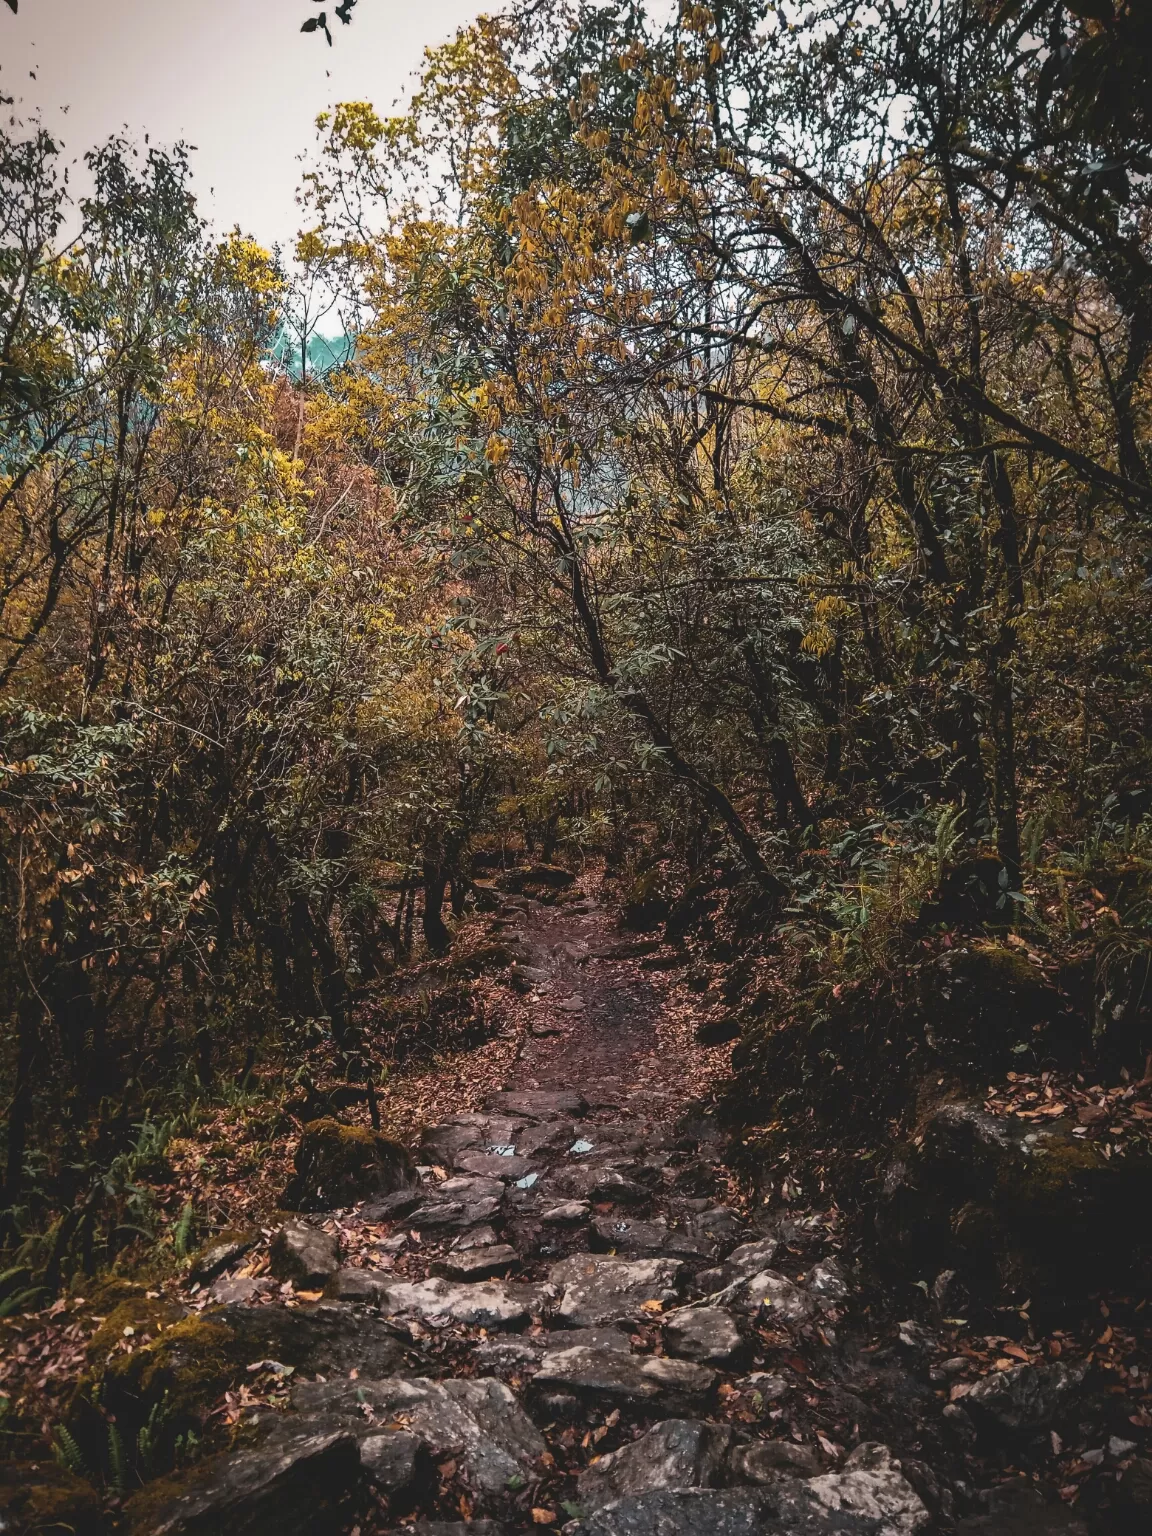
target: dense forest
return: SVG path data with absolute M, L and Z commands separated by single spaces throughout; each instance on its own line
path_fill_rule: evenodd
M 623 923 L 635 957 L 681 989 L 735 1189 L 754 1202 L 830 1201 L 903 1326 L 938 1274 L 960 1276 L 966 1300 L 936 1300 L 1030 1361 L 1038 1340 L 1132 1297 L 1130 1380 L 1150 1385 L 1138 1314 L 1147 1272 L 1152 1062 L 1152 22 L 1137 0 L 822 0 L 810 7 L 718 0 L 654 19 L 641 5 L 541 2 L 484 19 L 430 50 L 402 116 L 353 101 L 324 114 L 301 192 L 304 232 L 284 259 L 241 230 L 220 238 L 197 213 L 188 151 L 113 140 L 89 151 L 90 191 L 74 200 L 52 135 L 12 118 L 0 133 L 0 1110 L 0 1311 L 25 1364 L 0 1386 L 0 1440 L 13 1465 L 52 1454 L 115 1512 L 133 1488 L 198 1456 L 176 1418 L 162 1452 L 99 1437 L 56 1387 L 27 1385 L 29 1349 L 67 1353 L 53 1322 L 105 1291 L 98 1324 L 135 1284 L 173 1295 L 195 1254 L 244 1219 L 270 1220 L 301 1127 L 319 1122 L 404 1137 L 419 1126 L 404 1085 L 451 1082 L 457 1110 L 532 981 L 488 920 L 511 892 L 548 912 L 574 881 Z M 1152 1411 L 1132 1403 L 1119 1451 L 1068 1470 L 1076 1437 L 1050 1432 L 1068 1524 L 1012 1524 L 939 1495 L 931 1518 L 989 1532 L 1147 1529 L 1152 1462 L 1131 1460 Z M 994 1199 L 967 1187 L 988 1147 L 955 1116 L 969 1102 L 1028 1127 L 1065 1126 L 1059 1169 Z M 1129 1528 L 1104 1495 L 1068 1512 L 1097 1471 L 1146 1499 Z M 917 1523 L 690 1528 L 913 1532 Z M 347 336 L 325 344 L 316 325 L 338 308 Z M 202 1530 L 142 1515 L 131 1530 Z

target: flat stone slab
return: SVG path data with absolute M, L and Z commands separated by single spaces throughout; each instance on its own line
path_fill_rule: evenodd
M 560 1116 L 579 1118 L 586 1113 L 588 1105 L 579 1093 L 568 1090 L 509 1090 L 496 1093 L 489 1099 L 486 1107 L 495 1113 L 509 1114 L 537 1120 L 543 1120 Z
M 668 1302 L 675 1301 L 684 1266 L 678 1260 L 667 1258 L 628 1260 L 616 1257 L 580 1254 L 561 1261 L 550 1269 L 549 1284 L 562 1293 L 558 1314 L 572 1327 L 631 1324 L 658 1314 Z
M 662 1489 L 619 1499 L 565 1527 L 565 1536 L 900 1536 L 897 1528 L 848 1510 L 833 1510 L 822 1506 L 806 1492 L 810 1484 L 795 1483 L 760 1489 Z
M 366 1423 L 371 1432 L 388 1433 L 389 1422 L 402 1422 L 404 1431 L 425 1443 L 436 1460 L 449 1455 L 461 1461 L 475 1487 L 491 1493 L 503 1491 L 511 1478 L 528 1478 L 546 1448 L 544 1442 L 508 1387 L 495 1379 L 481 1377 L 434 1381 L 424 1378 L 302 1383 L 293 1390 L 293 1403 L 301 1413 L 344 1414 L 355 1418 L 362 1431 Z
M 546 1354 L 534 1380 L 534 1387 L 616 1402 L 664 1403 L 670 1407 L 705 1398 L 716 1382 L 716 1372 L 692 1363 L 651 1356 L 635 1356 L 613 1349 L 580 1344 Z
M 532 1171 L 532 1165 L 528 1158 L 515 1155 L 506 1155 L 475 1150 L 469 1150 L 459 1154 L 452 1165 L 463 1173 L 506 1181 L 514 1181 Z
M 382 1291 L 379 1305 L 391 1315 L 411 1315 L 428 1322 L 452 1322 L 464 1325 L 491 1328 L 522 1327 L 530 1321 L 534 1304 L 539 1306 L 539 1293 L 527 1287 L 519 1288 L 521 1294 L 514 1294 L 500 1281 L 466 1283 L 433 1277 L 422 1281 L 393 1283 Z

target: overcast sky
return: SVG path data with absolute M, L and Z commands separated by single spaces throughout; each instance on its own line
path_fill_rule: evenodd
M 334 100 L 366 99 L 385 112 L 400 95 L 425 46 L 441 41 L 485 7 L 481 0 L 360 0 L 351 27 L 333 26 L 334 47 L 329 49 L 321 37 L 300 35 L 300 21 L 323 8 L 309 0 L 21 0 L 17 17 L 0 5 L 0 92 L 17 100 L 17 110 L 39 109 L 45 125 L 62 134 L 70 160 L 123 126 L 165 144 L 181 138 L 199 147 L 192 163 L 203 210 L 220 230 L 238 223 L 266 243 L 289 240 L 298 226 L 294 197 L 300 171 L 299 157 L 314 143 L 313 118 Z

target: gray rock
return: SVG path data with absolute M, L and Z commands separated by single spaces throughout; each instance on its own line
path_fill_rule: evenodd
M 427 1200 L 409 1220 L 415 1229 L 435 1232 L 462 1231 L 490 1222 L 499 1213 L 503 1188 L 497 1180 L 450 1180 L 440 1186 L 435 1196 Z M 447 1184 L 495 1184 L 498 1192 L 480 1195 L 464 1193 L 445 1194 Z
M 840 1305 L 850 1295 L 850 1285 L 837 1259 L 831 1258 L 814 1266 L 807 1276 L 804 1288 L 822 1310 L 830 1310 Z
M 269 1256 L 271 1273 L 280 1281 L 291 1281 L 303 1287 L 320 1289 L 339 1268 L 339 1251 L 336 1239 L 307 1222 L 293 1220 L 280 1228 L 273 1239 Z
M 380 1299 L 386 1287 L 394 1282 L 395 1277 L 390 1272 L 357 1268 L 341 1268 L 328 1278 L 324 1288 L 325 1297 L 330 1300 L 376 1304 Z
M 866 1443 L 857 1447 L 845 1461 L 840 1471 L 813 1477 L 803 1484 L 804 1491 L 821 1507 L 831 1512 L 842 1512 L 875 1521 L 876 1536 L 912 1536 L 930 1523 L 930 1513 L 901 1471 L 899 1462 L 893 1459 L 887 1447 L 874 1443 Z
M 127 1528 L 136 1536 L 218 1536 L 224 1529 L 250 1536 L 310 1536 L 319 1529 L 341 1529 L 341 1513 L 361 1480 L 361 1465 L 356 1436 L 348 1430 L 332 1429 L 317 1432 L 306 1425 L 267 1446 L 214 1457 L 190 1471 L 150 1484 L 126 1504 Z
M 550 1119 L 535 1125 L 522 1124 L 514 1138 L 517 1153 L 527 1157 L 548 1153 L 561 1153 L 567 1150 L 575 1135 L 573 1121 L 569 1119 L 554 1120 Z
M 460 1234 L 450 1245 L 450 1252 L 458 1253 L 490 1246 L 495 1246 L 499 1243 L 499 1239 L 493 1227 L 485 1225 Z
M 977 1382 L 963 1399 L 965 1409 L 976 1418 L 991 1421 L 1000 1428 L 1016 1431 L 1038 1428 L 1053 1422 L 1070 1410 L 1088 1372 L 1088 1367 L 1082 1361 L 1071 1366 L 1056 1362 L 1037 1366 L 1023 1364 L 988 1375 Z
M 266 1279 L 259 1279 L 252 1277 L 229 1277 L 225 1276 L 216 1280 L 210 1289 L 211 1300 L 219 1304 L 248 1303 L 268 1291 L 272 1282 Z
M 417 1188 L 399 1190 L 375 1200 L 363 1204 L 360 1209 L 360 1216 L 365 1223 L 375 1224 L 384 1223 L 404 1218 L 409 1215 L 426 1201 L 426 1191 Z
M 306 1372 L 343 1375 L 355 1368 L 365 1375 L 388 1376 L 407 1368 L 410 1353 L 384 1319 L 344 1303 L 323 1302 L 306 1308 L 299 1307 L 231 1305 L 203 1314 L 207 1318 L 224 1323 L 240 1341 L 238 1351 L 247 1361 L 274 1359 Z
M 571 1226 L 578 1225 L 587 1219 L 590 1212 L 590 1203 L 585 1200 L 571 1200 L 553 1207 L 544 1213 L 540 1218 L 542 1222 L 560 1226 Z
M 733 1369 L 748 1352 L 748 1346 L 730 1312 L 718 1307 L 685 1307 L 665 1314 L 662 1320 L 666 1343 L 671 1353 L 681 1358 Z
M 203 1285 L 212 1282 L 243 1258 L 259 1242 L 259 1233 L 254 1232 L 238 1238 L 217 1243 L 202 1250 L 193 1261 L 188 1275 L 189 1283 Z
M 745 1244 L 734 1249 L 722 1267 L 725 1284 L 731 1284 L 737 1281 L 750 1278 L 770 1268 L 780 1248 L 780 1241 L 773 1236 Z
M 453 1166 L 468 1174 L 487 1177 L 509 1182 L 520 1178 L 532 1171 L 532 1165 L 528 1158 L 514 1155 L 506 1155 L 478 1150 L 468 1150 L 455 1157 Z
M 391 1497 L 411 1488 L 429 1474 L 431 1462 L 423 1441 L 415 1435 L 398 1430 L 366 1434 L 358 1441 L 361 1464 L 371 1484 L 380 1492 Z
M 515 1335 L 485 1339 L 478 1343 L 471 1353 L 472 1363 L 481 1374 L 518 1374 L 533 1369 L 544 1352 L 542 1342 Z
M 798 1326 L 810 1320 L 817 1313 L 817 1305 L 809 1295 L 786 1277 L 776 1271 L 766 1270 L 747 1279 L 737 1281 L 709 1299 L 711 1305 L 723 1305 L 747 1316 L 760 1315 L 767 1326 L 783 1324 L 789 1327 Z
M 746 1483 L 765 1485 L 776 1482 L 783 1478 L 807 1478 L 817 1476 L 823 1469 L 813 1450 L 790 1441 L 774 1440 L 763 1440 L 736 1447 L 729 1456 L 729 1480 L 737 1484 Z
M 713 1245 L 731 1243 L 745 1231 L 745 1224 L 737 1212 L 726 1206 L 714 1206 L 692 1216 L 687 1224 L 688 1233 L 702 1241 Z M 765 1260 L 763 1268 L 772 1260 Z
M 716 1373 L 695 1363 L 648 1356 L 635 1356 L 611 1349 L 585 1345 L 576 1345 L 546 1354 L 534 1380 L 536 1390 L 552 1389 L 582 1397 L 608 1401 L 660 1403 L 669 1408 L 699 1400 L 707 1395 L 715 1384 Z
M 658 1489 L 711 1488 L 721 1483 L 726 1455 L 733 1437 L 730 1428 L 697 1420 L 672 1419 L 659 1424 L 632 1443 L 598 1458 L 578 1479 L 577 1503 L 589 1512 L 617 1499 Z
M 446 1168 L 453 1166 L 458 1156 L 468 1150 L 479 1150 L 483 1135 L 483 1127 L 477 1124 L 467 1125 L 445 1123 L 427 1128 L 423 1131 L 419 1148 L 419 1161 L 423 1164 L 439 1165 Z
M 790 1389 L 787 1379 L 777 1373 L 757 1371 L 742 1379 L 735 1384 L 740 1391 L 759 1395 L 764 1401 L 777 1401 L 785 1397 Z
M 648 1203 L 651 1199 L 651 1191 L 646 1186 L 622 1171 L 622 1167 L 634 1167 L 630 1158 L 620 1158 L 618 1167 L 606 1161 L 573 1164 L 556 1175 L 553 1181 L 558 1190 L 576 1200 L 635 1206 Z
M 565 1527 L 565 1536 L 834 1536 L 874 1536 L 875 1523 L 852 1516 L 791 1506 L 782 1509 L 774 1499 L 774 1489 L 740 1489 L 718 1490 L 660 1490 L 620 1499 Z
M 450 1252 L 438 1266 L 450 1278 L 462 1280 L 479 1280 L 505 1274 L 518 1263 L 518 1255 L 514 1248 L 506 1244 L 495 1244 Z
M 519 1327 L 524 1325 L 531 1319 L 533 1296 L 526 1287 L 517 1295 L 501 1282 L 455 1283 L 439 1277 L 433 1277 L 421 1281 L 393 1283 L 382 1292 L 381 1305 L 391 1315 L 414 1315 L 423 1321 L 446 1322 L 491 1328 Z
M 529 1477 L 546 1446 L 506 1385 L 491 1378 L 448 1379 L 439 1383 L 424 1378 L 301 1383 L 292 1391 L 294 1405 L 303 1413 L 339 1413 L 354 1417 L 362 1430 L 365 1423 L 375 1433 L 393 1433 L 385 1425 L 402 1416 L 405 1433 L 419 1438 L 437 1461 L 449 1455 L 460 1461 L 473 1485 L 487 1492 L 501 1492 L 511 1477 Z
M 659 1309 L 649 1304 L 659 1302 L 662 1306 L 675 1298 L 683 1267 L 677 1260 L 662 1258 L 631 1261 L 619 1258 L 590 1255 L 576 1255 L 552 1267 L 549 1276 L 550 1285 L 563 1292 L 558 1314 L 571 1326 L 586 1327 L 632 1323 L 650 1316 Z
M 626 1256 L 645 1256 L 663 1254 L 675 1257 L 706 1257 L 710 1250 L 707 1243 L 687 1232 L 670 1228 L 661 1220 L 647 1222 L 623 1216 L 607 1216 L 596 1219 L 592 1225 L 599 1244 Z

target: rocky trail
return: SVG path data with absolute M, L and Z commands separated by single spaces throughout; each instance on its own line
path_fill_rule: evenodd
M 482 1106 L 425 1127 L 410 1161 L 396 1150 L 375 1157 L 372 1196 L 354 1204 L 335 1192 L 320 1127 L 299 1156 L 295 1214 L 263 1241 L 225 1241 L 200 1256 L 179 1308 L 149 1337 L 130 1339 L 103 1397 L 126 1416 L 198 1357 L 197 1327 L 245 1364 L 221 1411 L 234 1448 L 147 1484 L 126 1502 L 122 1519 L 134 1536 L 418 1532 L 428 1536 L 497 1536 L 554 1527 L 574 1536 L 891 1536 L 957 1531 L 969 1536 L 1085 1536 L 1092 1527 L 1036 1471 L 1028 1445 L 1049 1445 L 1086 1369 L 1017 1355 L 988 1377 L 929 1328 L 886 1311 L 859 1280 L 833 1210 L 771 1206 L 739 1185 L 724 1160 L 725 1136 L 704 1105 L 688 1103 L 687 1062 L 660 1032 L 659 957 L 617 931 L 609 913 L 581 896 L 552 906 L 512 896 L 494 918 L 492 934 L 516 952 L 513 977 L 532 1013 L 514 1076 Z

